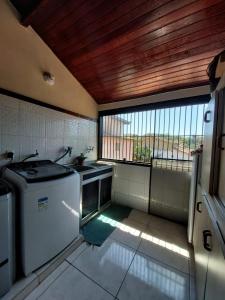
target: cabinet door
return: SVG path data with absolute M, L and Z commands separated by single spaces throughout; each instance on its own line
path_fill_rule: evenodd
M 212 98 L 209 103 L 206 110 L 204 118 L 204 132 L 203 151 L 202 164 L 201 181 L 201 185 L 203 189 L 204 193 L 206 193 L 210 192 L 211 188 L 210 183 L 211 185 L 212 177 L 212 161 L 213 163 L 212 157 L 213 153 L 214 135 L 215 128 L 214 121 L 215 117 L 216 105 L 215 98 Z
M 99 181 L 97 180 L 90 183 L 83 185 L 82 190 L 82 218 L 83 218 L 94 212 L 95 212 L 98 210 L 98 206 L 99 188 Z
M 200 300 L 204 299 L 204 294 L 206 278 L 209 252 L 204 248 L 203 237 L 203 232 L 208 229 L 208 217 L 206 208 L 204 204 L 204 196 L 202 196 L 201 188 L 198 184 L 197 193 L 197 197 L 195 214 L 194 231 L 193 239 L 194 251 L 196 274 L 197 299 Z
M 210 300 L 214 299 L 219 300 L 224 300 L 225 298 L 225 259 L 222 250 L 221 246 L 224 246 L 224 243 L 222 239 L 222 237 L 219 241 L 218 236 L 213 228 L 212 224 L 211 223 L 210 230 L 212 234 L 212 250 L 209 256 L 208 267 L 206 286 L 205 295 L 205 300 Z
M 111 176 L 106 178 L 105 178 L 101 180 L 101 184 L 100 201 L 100 206 L 102 206 L 107 203 L 107 202 L 111 200 L 111 194 L 112 182 L 112 178 Z
M 217 144 L 217 155 L 216 160 L 218 164 L 216 172 L 217 170 L 218 174 L 218 177 L 214 177 L 216 178 L 216 182 L 218 186 L 215 191 L 219 198 L 222 202 L 225 207 L 225 154 L 225 112 L 224 108 L 225 94 L 225 89 L 218 94 L 219 102 L 219 112 L 218 125 L 217 140 L 219 141 Z

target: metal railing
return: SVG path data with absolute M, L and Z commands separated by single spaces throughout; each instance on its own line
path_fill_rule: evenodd
M 100 117 L 102 122 L 102 131 L 100 135 L 101 141 L 101 149 L 100 158 L 128 162 L 133 162 L 151 164 L 151 159 L 155 159 L 155 166 L 181 170 L 190 170 L 192 161 L 191 152 L 198 148 L 203 142 L 204 115 L 207 104 L 193 104 L 187 105 L 161 108 L 103 116 Z

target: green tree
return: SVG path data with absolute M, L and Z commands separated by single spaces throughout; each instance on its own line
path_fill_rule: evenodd
M 152 154 L 152 149 L 145 145 L 136 144 L 135 146 L 134 144 L 134 159 L 138 161 L 148 161 L 146 162 L 150 161 Z

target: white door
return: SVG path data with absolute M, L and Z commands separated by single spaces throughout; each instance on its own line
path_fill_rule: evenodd
M 218 152 L 217 150 L 218 158 L 217 157 L 218 164 L 218 175 L 217 179 L 218 183 L 218 187 L 216 193 L 222 202 L 225 208 L 225 112 L 224 108 L 225 96 L 225 89 L 220 92 L 219 97 L 220 106 L 219 108 L 221 112 L 222 110 L 222 125 L 218 131 L 217 138 L 218 142 L 217 144 Z
M 204 247 L 203 238 L 203 234 L 208 228 L 208 219 L 207 210 L 204 204 L 204 197 L 202 194 L 201 188 L 198 184 L 197 194 L 196 205 L 195 217 L 194 228 L 193 240 L 194 250 L 195 263 L 196 273 L 197 296 L 197 300 L 203 300 L 204 298 L 205 285 L 207 272 L 208 260 L 209 254 Z
M 219 300 L 224 300 L 225 294 L 225 261 L 224 252 L 222 251 L 222 247 L 224 248 L 225 247 L 224 242 L 222 237 L 221 235 L 220 241 L 218 238 L 220 234 L 220 232 L 216 233 L 213 227 L 213 224 L 210 224 L 209 230 L 212 234 L 211 239 L 212 248 L 209 256 L 208 267 L 206 286 L 205 293 L 205 300 L 210 300 L 214 299 Z
M 205 113 L 204 120 L 204 131 L 203 152 L 202 163 L 201 184 L 204 195 L 210 192 L 210 186 L 212 178 L 212 165 L 213 161 L 212 157 L 214 149 L 213 148 L 215 137 L 215 130 L 214 121 L 215 117 L 216 105 L 215 97 L 212 97 L 212 98 L 209 103 Z

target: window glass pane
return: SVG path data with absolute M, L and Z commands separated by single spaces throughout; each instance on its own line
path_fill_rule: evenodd
M 149 163 L 154 159 L 154 164 L 158 166 L 174 169 L 179 169 L 190 170 L 192 157 L 190 153 L 202 144 L 203 132 L 203 120 L 206 104 L 196 104 L 190 105 L 156 109 L 111 115 L 101 117 L 103 126 L 102 139 L 102 149 L 101 158 L 115 160 L 132 162 Z

